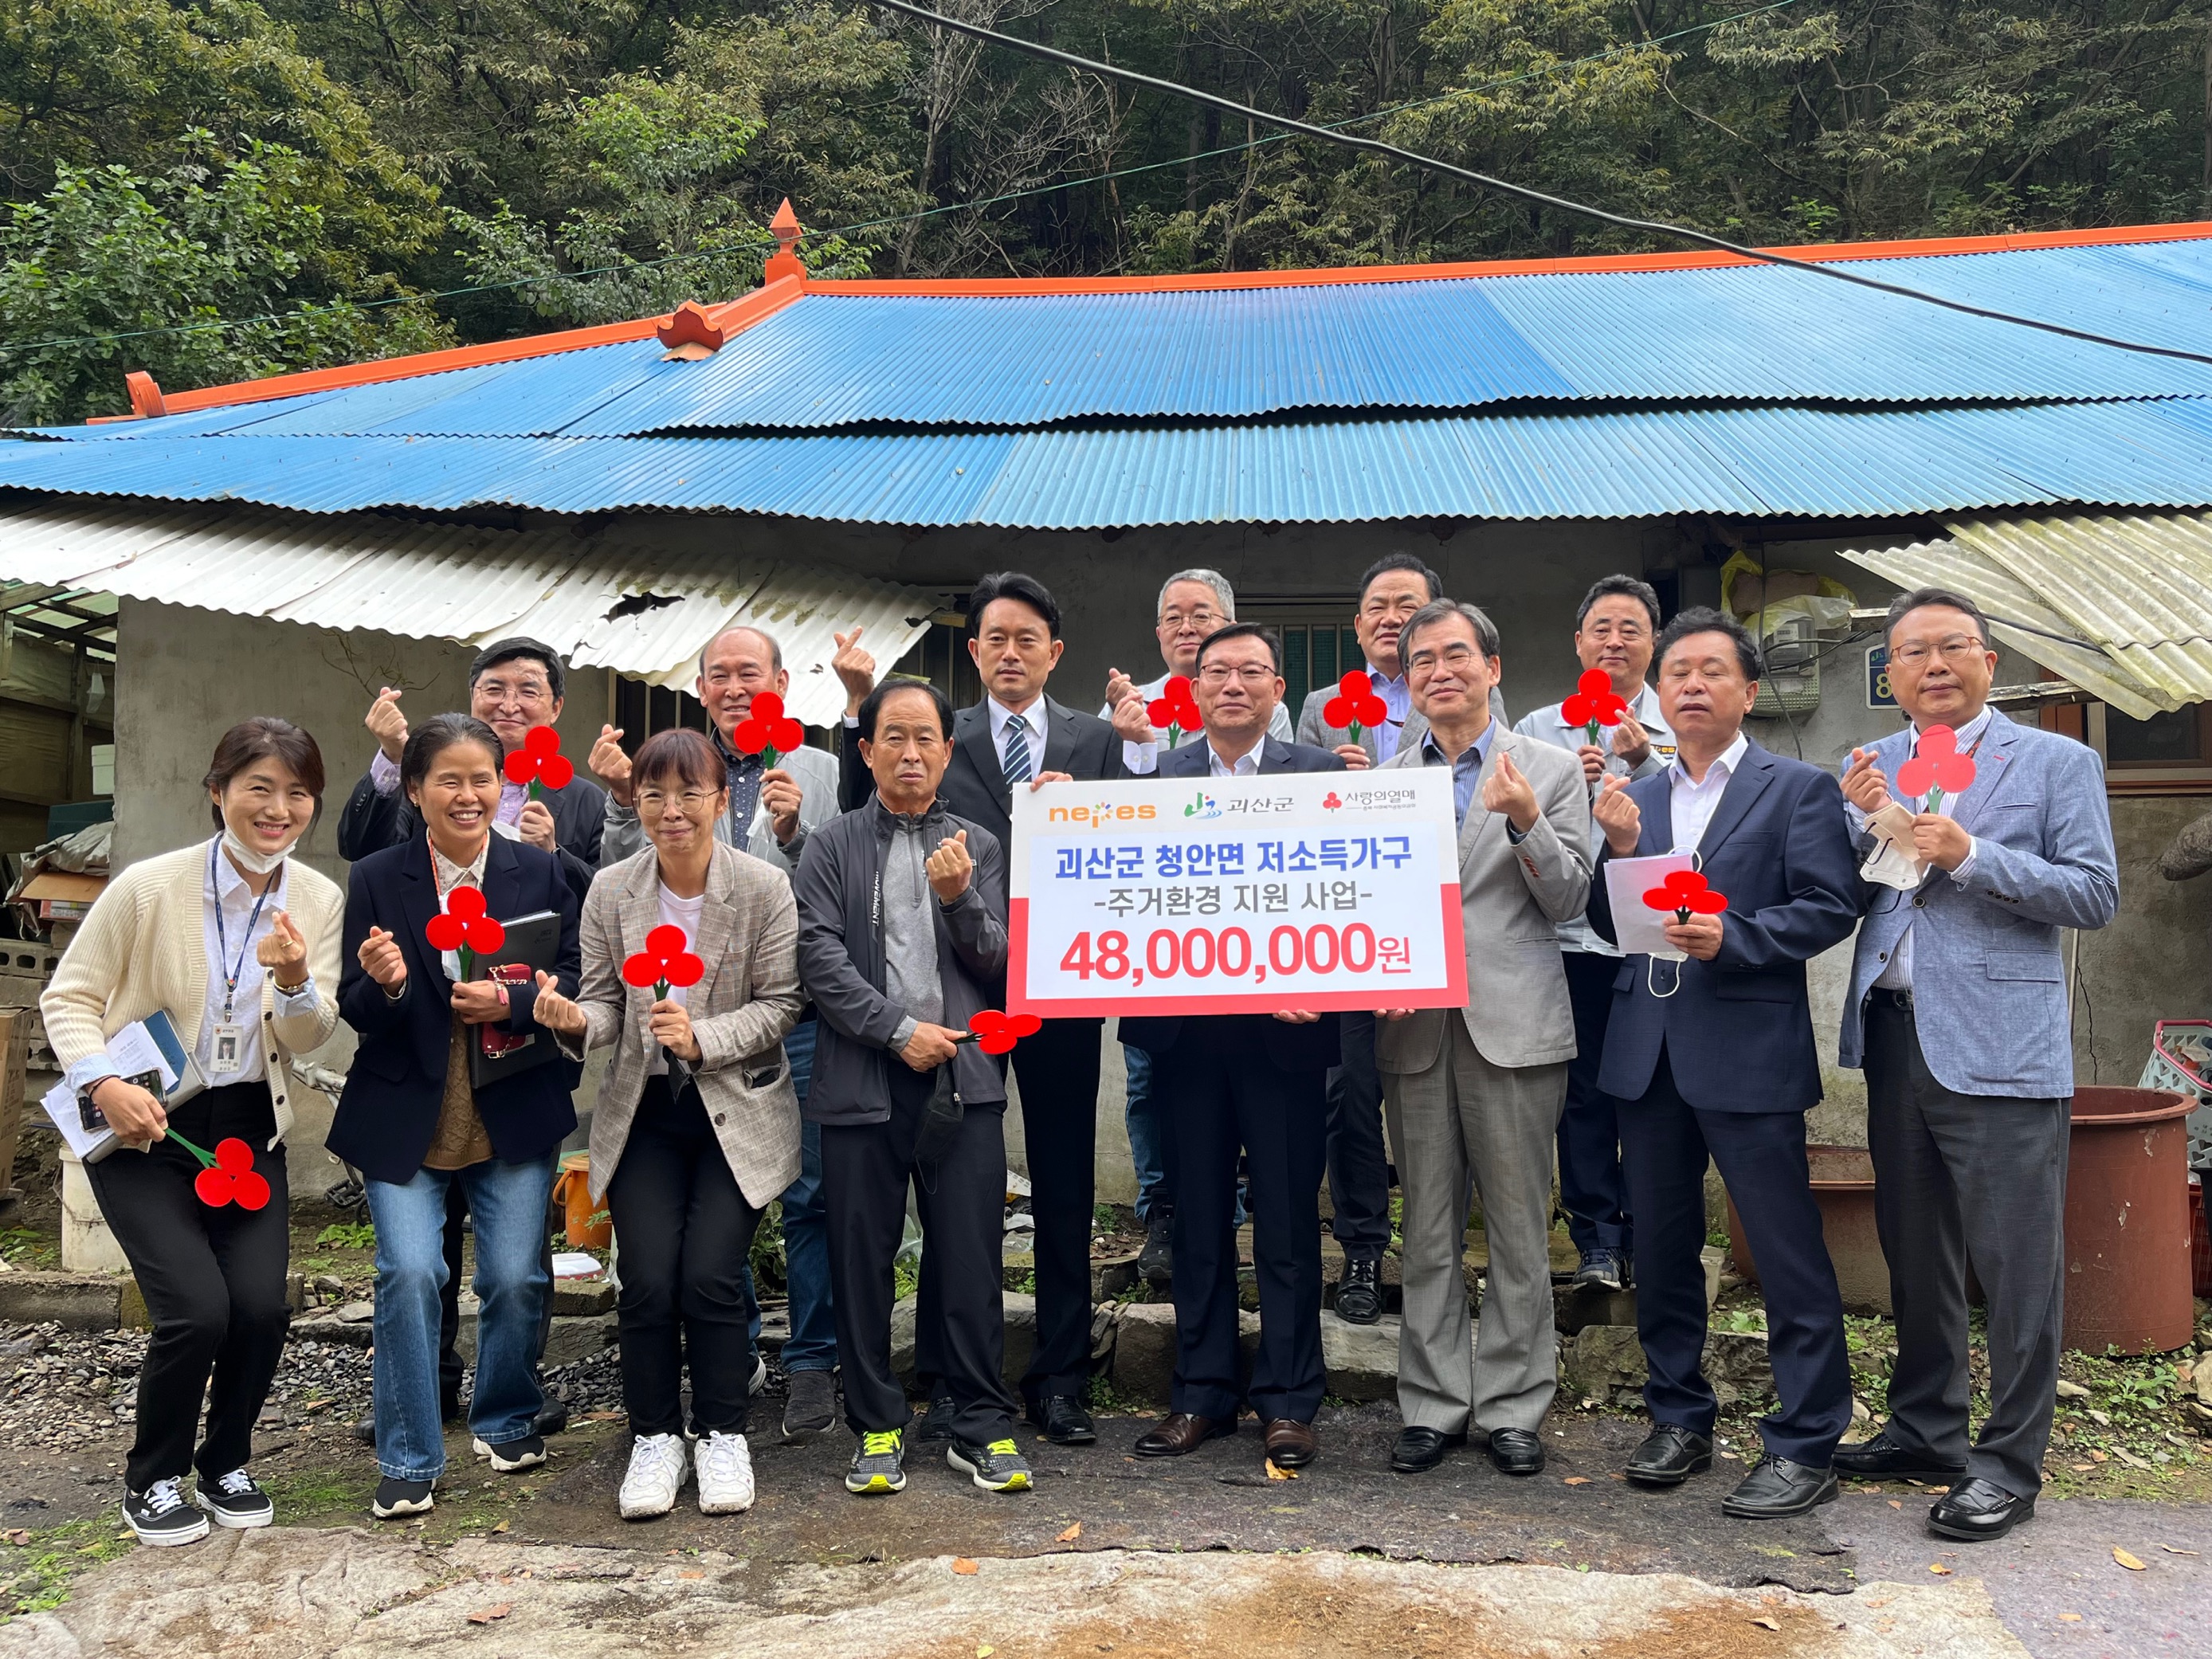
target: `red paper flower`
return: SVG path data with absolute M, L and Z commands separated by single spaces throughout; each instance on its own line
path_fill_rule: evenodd
M 622 970 L 623 979 L 633 987 L 654 988 L 657 999 L 665 999 L 671 986 L 688 988 L 702 978 L 706 966 L 702 957 L 690 951 L 684 930 L 671 924 L 654 927 L 646 937 L 644 950 L 625 959 Z
M 1374 692 L 1369 675 L 1363 669 L 1346 672 L 1339 682 L 1339 694 L 1324 704 L 1323 719 L 1333 728 L 1349 728 L 1352 740 L 1357 743 L 1361 726 L 1377 726 L 1388 720 L 1388 705 Z
M 563 788 L 574 779 L 574 765 L 560 753 L 558 736 L 550 726 L 539 726 L 530 728 L 521 748 L 507 754 L 504 763 L 505 775 L 513 784 L 532 787 L 534 799 L 536 785 L 556 790 Z
M 218 1143 L 212 1158 L 179 1137 L 171 1136 L 201 1159 L 204 1166 L 195 1178 L 195 1192 L 202 1201 L 215 1208 L 234 1200 L 243 1209 L 258 1212 L 268 1204 L 272 1194 L 269 1182 L 253 1169 L 253 1153 L 247 1141 L 228 1137 Z
M 738 725 L 731 737 L 734 746 L 743 753 L 763 755 L 765 766 L 773 767 L 779 753 L 794 750 L 805 744 L 804 729 L 797 720 L 786 715 L 781 698 L 773 692 L 760 692 L 753 696 L 747 718 Z
M 1196 704 L 1191 678 L 1182 675 L 1170 675 L 1163 684 L 1163 696 L 1148 702 L 1146 711 L 1152 725 L 1157 729 L 1168 731 L 1172 735 L 1178 730 L 1194 732 L 1202 727 L 1202 718 Z
M 1643 902 L 1650 909 L 1674 911 L 1679 922 L 1686 923 L 1692 914 L 1717 915 L 1728 910 L 1728 901 L 1723 895 L 1710 887 L 1705 876 L 1694 871 L 1680 870 L 1668 873 L 1661 887 L 1645 890 Z
M 1906 795 L 1927 795 L 1927 811 L 1936 812 L 1944 793 L 1962 794 L 1972 785 L 1978 770 L 1972 756 L 1957 751 L 1955 732 L 1951 727 L 1939 725 L 1929 727 L 1919 736 L 1914 757 L 1899 767 L 1897 780 L 1899 789 Z
M 1627 702 L 1613 690 L 1610 677 L 1601 669 L 1590 669 L 1579 676 L 1577 691 L 1563 701 L 1561 715 L 1566 724 L 1585 726 L 1593 744 L 1596 741 L 1597 727 L 1619 726 L 1626 713 Z
M 468 950 L 487 952 L 499 949 L 504 943 L 504 925 L 487 915 L 485 898 L 478 888 L 458 885 L 447 895 L 444 909 L 426 925 L 426 939 L 437 951 Z
M 983 1053 L 994 1055 L 1009 1053 L 1019 1038 L 1037 1033 L 1042 1024 L 1039 1017 L 1030 1013 L 1010 1015 L 997 1010 L 986 1009 L 977 1012 L 969 1021 L 969 1036 L 957 1041 L 975 1041 Z

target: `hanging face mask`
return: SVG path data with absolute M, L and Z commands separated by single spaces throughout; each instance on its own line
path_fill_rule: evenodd
M 265 875 L 276 869 L 289 855 L 300 836 L 295 836 L 281 848 L 272 853 L 263 852 L 247 845 L 226 825 L 221 837 L 222 848 L 238 867 L 253 875 Z
M 1686 953 L 1669 949 L 1649 952 L 1647 958 L 1647 988 L 1655 1000 L 1672 997 L 1680 989 L 1682 963 L 1687 959 Z M 1702 872 L 1702 854 L 1694 849 L 1689 854 L 1692 872 Z M 1662 961 L 1669 965 L 1670 972 L 1667 976 L 1657 975 L 1656 969 Z M 1665 988 L 1662 989 L 1662 978 Z

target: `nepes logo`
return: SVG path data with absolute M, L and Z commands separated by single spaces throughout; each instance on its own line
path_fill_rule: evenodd
M 1093 805 L 1052 806 L 1048 811 L 1048 823 L 1066 823 L 1103 830 L 1115 824 L 1154 820 L 1157 809 L 1150 803 L 1141 805 L 1101 803 Z

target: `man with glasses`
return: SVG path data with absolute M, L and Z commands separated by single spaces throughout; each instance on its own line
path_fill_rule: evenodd
M 1486 612 L 1443 599 L 1416 611 L 1401 632 L 1410 693 L 1426 727 L 1382 768 L 1449 767 L 1453 777 L 1468 1003 L 1464 1009 L 1387 1010 L 1378 1038 L 1378 1061 L 1393 1080 L 1389 1115 L 1401 1173 L 1404 1301 L 1397 1386 L 1403 1427 L 1390 1466 L 1408 1474 L 1432 1469 L 1474 1429 L 1485 1435 L 1492 1463 L 1506 1475 L 1533 1476 L 1545 1467 L 1540 1429 L 1557 1389 L 1557 1348 L 1548 1257 L 1553 1144 L 1577 1038 L 1565 972 L 1550 930 L 1584 908 L 1592 865 L 1588 799 L 1577 762 L 1534 738 L 1505 732 L 1488 704 L 1502 670 L 1498 633 Z M 1462 1264 L 1470 1182 L 1482 1208 L 1489 1252 L 1479 1346 L 1474 1346 Z
M 1227 578 L 1217 570 L 1194 567 L 1168 576 L 1158 595 L 1156 633 L 1166 672 L 1140 686 L 1119 669 L 1110 669 L 1100 717 L 1110 720 L 1123 741 L 1123 768 L 1131 775 L 1150 775 L 1177 744 L 1195 741 L 1193 734 L 1152 727 L 1147 710 L 1173 674 L 1194 678 L 1198 650 L 1214 632 L 1236 622 L 1234 591 Z M 1173 1190 L 1164 1156 L 1167 1130 L 1148 1053 L 1125 1041 L 1126 1123 L 1138 1184 L 1136 1213 L 1146 1229 L 1146 1240 L 1137 1262 L 1139 1271 L 1154 1287 L 1164 1287 L 1172 1279 Z M 1286 744 L 1292 740 L 1292 725 L 1285 705 L 1278 700 L 1267 728 L 1269 738 Z
M 761 692 L 785 696 L 790 681 L 777 641 L 760 629 L 741 624 L 723 629 L 702 650 L 694 689 L 712 724 L 711 738 L 725 768 L 729 805 L 714 827 L 715 839 L 775 865 L 791 878 L 810 834 L 836 815 L 837 763 L 822 750 L 804 746 L 779 755 L 776 767 L 736 748 L 734 735 Z M 804 1444 L 835 1422 L 835 1376 L 838 1360 L 818 1125 L 810 1119 L 802 1123 L 801 1174 L 781 1196 L 788 1299 L 788 1334 L 780 1358 L 790 1384 L 782 1426 L 787 1442 Z M 623 730 L 608 724 L 591 752 L 592 769 L 608 782 L 602 853 L 610 864 L 642 849 L 646 841 L 632 794 L 630 759 L 622 745 Z M 808 1097 L 819 1029 L 811 1004 L 783 1041 L 801 1107 Z M 744 1274 L 757 1354 L 761 1316 L 749 1262 Z M 768 1381 L 764 1359 L 757 1364 L 750 1385 L 757 1393 Z
M 553 647 L 525 635 L 489 644 L 475 656 L 469 671 L 471 714 L 492 726 L 509 753 L 520 749 L 533 726 L 556 726 L 564 702 L 563 667 Z M 502 779 L 494 830 L 554 854 L 580 903 L 601 862 L 605 796 L 600 787 L 579 774 L 561 789 L 545 789 L 533 800 L 527 787 Z M 363 720 L 378 744 L 368 771 L 356 786 L 338 819 L 337 839 L 340 855 L 351 862 L 425 833 L 419 816 L 401 792 L 399 761 L 410 731 L 398 688 L 383 687 Z M 449 1184 L 443 1246 L 447 1270 L 442 1297 L 439 1369 L 442 1420 L 458 1419 L 463 1368 L 458 1348 L 466 1199 L 461 1182 Z M 562 1432 L 569 1418 L 567 1404 L 549 1392 L 534 1428 L 540 1437 Z M 374 1419 L 356 1423 L 356 1437 L 374 1443 Z M 539 1335 L 541 1351 L 551 1322 L 552 1297 L 548 1297 Z
M 519 635 L 495 642 L 479 652 L 469 668 L 471 713 L 492 726 L 510 754 L 520 749 L 533 726 L 556 726 L 563 704 L 564 672 L 553 647 Z M 599 786 L 579 775 L 560 789 L 544 788 L 535 800 L 526 787 L 503 781 L 495 826 L 556 856 L 580 902 L 602 860 L 602 827 L 605 796 Z M 341 856 L 352 862 L 422 833 L 420 820 L 400 791 L 399 760 L 409 731 L 398 688 L 384 687 L 363 720 L 379 744 L 368 772 L 356 787 L 338 820 L 337 843 Z
M 1566 1096 L 1557 1135 L 1559 1196 L 1579 1257 L 1574 1286 L 1619 1291 L 1632 1281 L 1632 1231 L 1620 1165 L 1617 1102 L 1596 1085 L 1621 955 L 1578 915 L 1560 923 L 1558 933 L 1574 1012 L 1577 1054 L 1569 1068 Z M 1639 780 L 1665 769 L 1675 750 L 1655 690 L 1646 681 L 1661 618 L 1658 595 L 1645 581 L 1615 574 L 1596 581 L 1583 599 L 1572 641 L 1583 672 L 1601 671 L 1628 708 L 1620 723 L 1592 743 L 1589 723 L 1567 720 L 1561 703 L 1525 715 L 1514 730 L 1575 753 L 1593 795 L 1608 773 Z M 1601 850 L 1594 828 L 1592 857 Z
M 2062 1322 L 2064 1201 L 2074 1077 L 2062 929 L 2101 929 L 2117 913 L 2118 875 L 2101 761 L 2071 738 L 2012 722 L 1987 702 L 1997 659 L 1984 617 L 1967 597 L 1925 587 L 1895 599 L 1887 616 L 1890 681 L 1911 726 L 1850 757 L 1842 783 L 1863 857 L 1878 854 L 1869 821 L 1880 813 L 1900 833 L 1861 886 L 1863 908 L 1838 1058 L 1865 1071 L 1878 1230 L 1889 1267 L 1898 1343 L 1881 1433 L 1836 1453 L 1838 1468 L 1871 1480 L 1907 1479 L 1949 1488 L 1929 1510 L 1929 1528 L 1947 1539 L 1994 1540 L 2033 1516 L 2054 1412 Z M 1972 782 L 1932 793 L 1905 794 L 1903 769 L 1926 732 L 1948 726 L 1955 752 L 1974 757 Z M 1968 1267 L 1985 1291 L 1990 1402 L 1979 1437 L 1969 1444 Z
M 1241 1401 L 1261 1417 L 1267 1458 L 1286 1470 L 1311 1462 L 1319 1449 L 1311 1422 L 1323 1399 L 1317 1194 L 1323 1166 L 1324 1077 L 1339 1053 L 1335 1015 L 1288 1009 L 1268 1014 L 1132 1017 L 1122 1021 L 1123 1039 L 1151 1054 L 1170 1125 L 1176 1195 L 1174 1236 L 1177 1349 L 1170 1415 L 1134 1444 L 1139 1457 L 1179 1457 L 1235 1431 Z M 1194 691 L 1204 721 L 1203 738 L 1167 755 L 1159 775 L 1195 779 L 1343 771 L 1344 761 L 1325 750 L 1281 742 L 1267 734 L 1284 690 L 1276 636 L 1251 624 L 1228 624 L 1200 644 Z M 1248 1164 L 1261 1316 L 1260 1342 L 1247 1387 L 1241 1382 L 1236 1209 L 1239 1153 Z

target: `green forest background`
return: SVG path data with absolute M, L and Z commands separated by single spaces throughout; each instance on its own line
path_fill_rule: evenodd
M 622 318 L 736 295 L 759 282 L 769 216 L 788 194 L 809 231 L 802 252 L 817 274 L 921 276 L 1152 273 L 1633 251 L 1627 235 L 1318 143 L 1293 142 L 854 6 L 645 0 L 0 0 L 0 422 L 21 426 L 120 411 L 124 371 L 145 368 L 168 390 Z M 1765 243 L 1984 233 L 2212 216 L 2212 0 L 943 0 L 957 15 L 1613 209 Z

